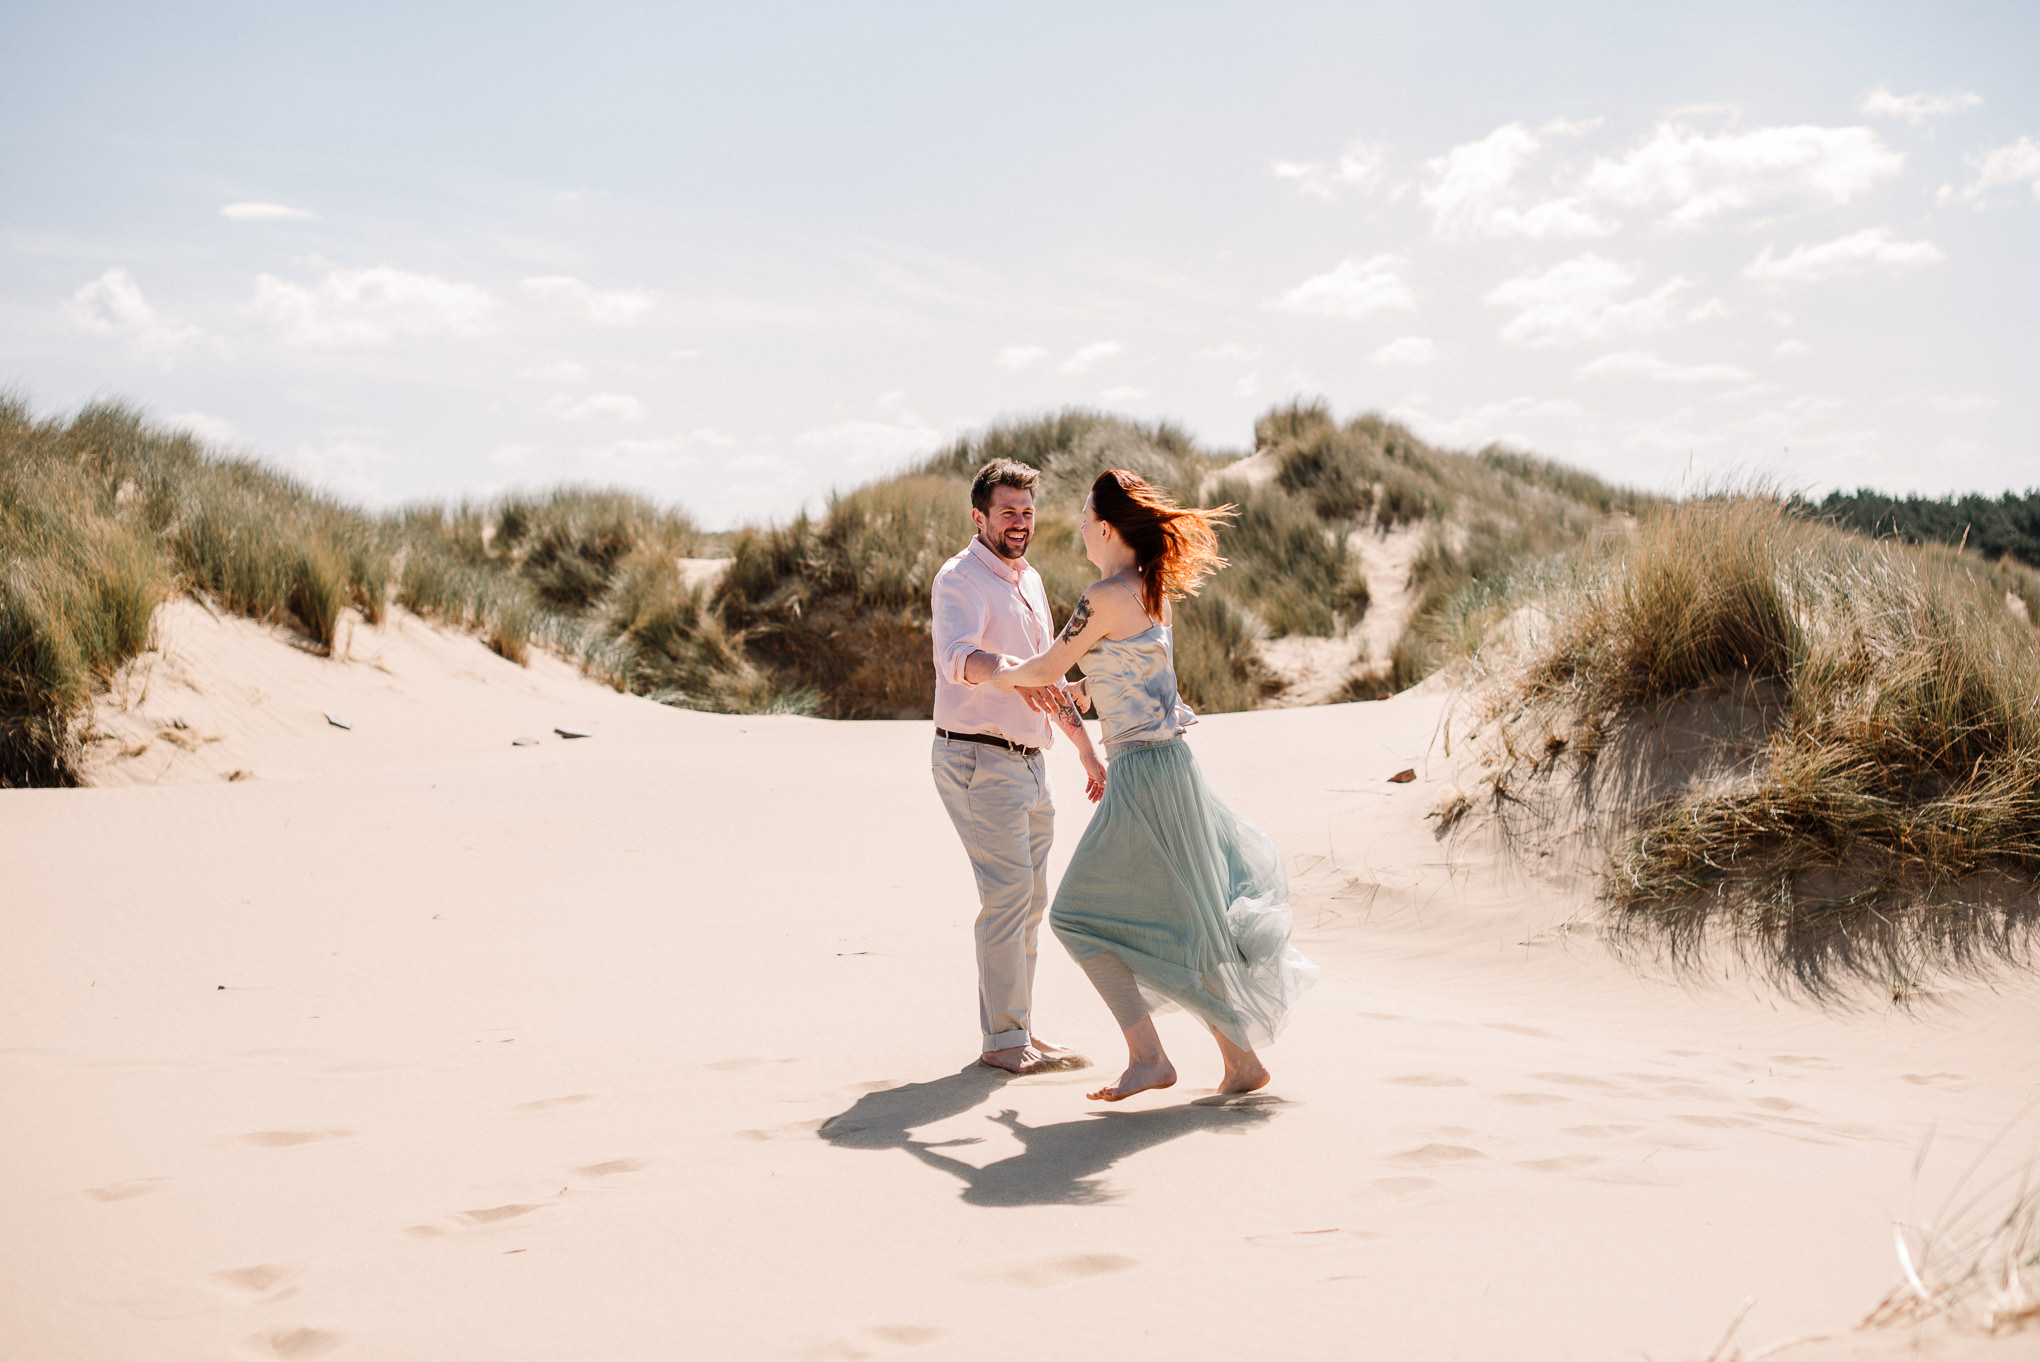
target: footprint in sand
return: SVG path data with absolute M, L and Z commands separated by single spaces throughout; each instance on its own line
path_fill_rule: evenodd
M 1832 1069 L 1839 1066 L 1821 1056 L 1788 1054 L 1780 1054 L 1767 1057 L 1772 1063 L 1800 1067 Z
M 1468 1146 L 1443 1143 L 1428 1143 L 1421 1146 L 1388 1156 L 1388 1161 L 1416 1165 L 1439 1165 L 1487 1159 L 1482 1151 Z
M 578 1167 L 572 1171 L 582 1176 L 597 1179 L 615 1175 L 639 1171 L 648 1165 L 650 1161 L 646 1158 L 626 1157 Z
M 1304 1230 L 1247 1236 L 1245 1241 L 1257 1247 L 1277 1249 L 1318 1249 L 1338 1246 L 1356 1241 L 1368 1242 L 1382 1240 L 1387 1236 L 1374 1232 L 1330 1227 L 1321 1229 Z
M 244 1143 L 265 1148 L 283 1148 L 335 1141 L 348 1138 L 358 1133 L 354 1130 L 334 1128 L 311 1130 L 274 1130 L 253 1132 L 240 1137 Z
M 1542 1106 L 1568 1102 L 1573 1099 L 1558 1094 L 1540 1093 L 1503 1093 L 1497 1095 L 1496 1100 L 1518 1106 Z
M 155 1177 L 144 1177 L 95 1188 L 83 1189 L 79 1194 L 89 1199 L 102 1202 L 120 1201 L 149 1194 L 161 1190 L 167 1183 L 167 1179 Z
M 1485 1028 L 1508 1032 L 1534 1038 L 1556 1040 L 1562 1038 L 1553 1033 L 1530 1026 L 1505 1022 L 1482 1023 Z
M 302 1270 L 288 1264 L 266 1263 L 247 1267 L 218 1271 L 208 1274 L 207 1280 L 217 1288 L 234 1297 L 251 1302 L 280 1300 L 296 1293 L 286 1285 Z
M 1699 1114 L 1674 1114 L 1672 1119 L 1686 1124 L 1718 1129 L 1749 1128 L 1757 1126 L 1758 1122 L 1746 1118 Z
M 1557 1084 L 1614 1092 L 1626 1091 L 1624 1085 L 1607 1079 L 1589 1075 L 1570 1073 L 1542 1072 L 1528 1075 L 1537 1080 Z
M 243 1353 L 257 1359 L 289 1359 L 294 1362 L 321 1357 L 345 1341 L 345 1336 L 331 1331 L 307 1327 L 278 1327 L 252 1336 L 243 1342 Z
M 750 1129 L 733 1132 L 736 1138 L 755 1141 L 766 1141 L 775 1139 L 804 1137 L 818 1131 L 825 1124 L 826 1118 L 820 1118 L 767 1129 Z
M 1798 1111 L 1813 1112 L 1812 1108 L 1781 1097 L 1765 1097 L 1750 1099 L 1750 1105 L 1770 1112 L 1782 1113 Z
M 1646 1164 L 1606 1164 L 1575 1174 L 1583 1180 L 1617 1185 L 1670 1187 L 1678 1185 L 1678 1180 Z
M 544 1208 L 539 1204 L 512 1203 L 500 1206 L 471 1210 L 460 1213 L 461 1218 L 475 1225 L 488 1225 L 523 1216 Z
M 1043 1257 L 1022 1262 L 973 1269 L 962 1274 L 967 1281 L 1032 1288 L 1049 1288 L 1092 1277 L 1122 1272 L 1138 1266 L 1138 1260 L 1123 1255 L 1107 1253 L 1075 1253 Z
M 1645 1128 L 1639 1125 L 1617 1124 L 1585 1125 L 1562 1128 L 1559 1133 L 1570 1136 L 1592 1139 L 1605 1139 L 1620 1138 L 1635 1134 Z
M 1553 1157 L 1539 1160 L 1519 1161 L 1515 1166 L 1528 1170 L 1546 1173 L 1575 1173 L 1599 1164 L 1603 1161 L 1597 1156 L 1580 1154 Z
M 935 1326 L 906 1324 L 865 1326 L 865 1332 L 883 1342 L 905 1347 L 919 1346 L 944 1336 L 945 1330 Z
M 1963 1086 L 1967 1075 L 1951 1072 L 1936 1072 L 1928 1074 L 1917 1074 L 1909 1073 L 1900 1075 L 1901 1079 L 1908 1083 L 1921 1086 L 1935 1086 L 1950 1087 Z
M 1467 1086 L 1467 1080 L 1448 1074 L 1431 1073 L 1395 1076 L 1387 1078 L 1384 1082 L 1415 1087 L 1450 1087 Z
M 1367 1185 L 1374 1190 L 1388 1195 L 1402 1197 L 1416 1194 L 1442 1186 L 1438 1180 L 1419 1176 L 1376 1178 Z
M 580 1093 L 516 1104 L 515 1110 L 522 1112 L 541 1112 L 581 1104 L 595 1099 L 593 1094 Z

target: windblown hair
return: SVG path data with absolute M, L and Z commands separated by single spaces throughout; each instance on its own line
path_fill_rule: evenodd
M 993 488 L 1000 486 L 1007 486 L 1031 493 L 1035 490 L 1039 474 L 1033 467 L 1008 458 L 999 457 L 986 462 L 975 474 L 971 487 L 971 501 L 974 508 L 981 513 L 990 513 Z
M 1167 493 L 1132 472 L 1115 468 L 1098 475 L 1090 492 L 1094 514 L 1117 530 L 1134 552 L 1142 576 L 1141 603 L 1151 616 L 1159 618 L 1165 601 L 1196 593 L 1203 580 L 1229 564 L 1217 551 L 1217 527 L 1236 515 L 1237 508 L 1229 504 L 1211 509 L 1185 508 Z

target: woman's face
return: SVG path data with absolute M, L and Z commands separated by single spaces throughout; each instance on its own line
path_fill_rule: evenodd
M 1092 498 L 1086 497 L 1080 522 L 1080 533 L 1086 557 L 1103 572 L 1106 568 L 1100 557 L 1100 551 L 1104 542 L 1106 525 L 1096 514 Z

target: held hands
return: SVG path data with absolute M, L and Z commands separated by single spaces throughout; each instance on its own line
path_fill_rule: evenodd
M 1003 692 L 1010 693 L 1018 692 L 1028 699 L 1031 708 L 1041 708 L 1029 693 L 1041 688 L 1018 686 L 1013 679 L 1013 674 L 1023 661 L 1011 655 L 1001 655 L 993 673 L 986 679 L 986 683 Z

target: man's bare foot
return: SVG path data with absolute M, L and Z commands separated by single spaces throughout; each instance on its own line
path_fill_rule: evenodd
M 1116 1083 L 1089 1093 L 1089 1100 L 1116 1102 L 1143 1091 L 1168 1088 L 1176 1083 L 1177 1075 L 1172 1064 L 1166 1058 L 1152 1061 L 1132 1062 Z
M 1041 1070 L 1067 1071 L 1091 1067 L 1092 1060 L 1071 1048 L 1047 1042 L 1038 1037 L 1030 1037 L 1030 1045 L 1042 1055 Z
M 979 1064 L 1022 1076 L 1030 1072 L 1043 1061 L 1044 1055 L 1031 1044 L 981 1053 Z
M 1255 1091 L 1267 1085 L 1271 1078 L 1269 1071 L 1254 1057 L 1238 1063 L 1229 1057 L 1218 1090 L 1222 1094 L 1241 1094 Z

